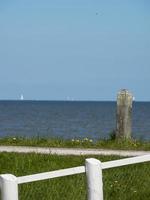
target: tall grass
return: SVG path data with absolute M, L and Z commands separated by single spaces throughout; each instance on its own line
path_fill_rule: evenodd
M 117 149 L 123 149 L 130 150 L 128 149 L 137 150 L 150 150 L 150 142 L 148 141 L 140 141 L 132 139 L 130 140 L 121 140 L 123 139 L 117 140 L 110 139 L 94 141 L 92 139 L 88 138 L 78 139 L 66 140 L 58 138 L 43 138 L 37 137 L 33 138 L 19 137 L 6 137 L 4 138 L 0 138 L 0 145 L 10 145 L 27 146 L 31 146 L 50 147 L 59 147 L 72 148 L 70 147 L 79 148 L 98 148 Z

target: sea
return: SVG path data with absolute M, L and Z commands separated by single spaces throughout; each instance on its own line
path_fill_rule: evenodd
M 104 102 L 88 101 L 23 101 L 0 101 L 0 137 L 4 137 L 9 136 L 14 137 L 18 136 L 27 137 L 47 137 L 54 138 L 73 139 L 90 138 L 94 140 L 103 139 L 109 138 L 110 134 L 116 127 L 116 102 L 102 101 Z M 133 102 L 132 119 L 132 134 L 133 138 L 143 140 L 150 140 L 150 102 Z

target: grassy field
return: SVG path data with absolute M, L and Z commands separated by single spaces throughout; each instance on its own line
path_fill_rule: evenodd
M 88 138 L 80 139 L 65 140 L 58 138 L 59 139 L 53 138 L 43 138 L 37 137 L 33 138 L 15 137 L 7 137 L 3 138 L 0 138 L 0 145 L 10 145 L 27 146 L 31 146 L 50 147 L 63 147 L 72 148 L 70 147 L 79 148 L 96 148 L 115 149 L 123 149 L 130 150 L 128 149 L 135 150 L 150 150 L 150 143 L 148 140 L 147 142 L 134 140 L 135 139 L 129 140 L 115 140 L 111 139 L 94 141 L 93 140 Z
M 149 200 L 150 194 L 150 163 L 144 163 L 106 170 L 103 171 L 104 193 L 105 200 Z M 30 174 L 43 172 L 72 167 L 84 165 L 85 160 L 86 156 L 64 156 L 50 155 L 28 154 L 6 153 L 0 153 L 0 174 L 7 173 L 11 173 L 17 176 L 27 175 Z M 87 200 L 86 187 L 86 178 L 84 174 L 70 176 L 58 178 L 44 181 L 40 181 L 33 183 L 23 184 L 19 186 L 19 196 L 20 200 L 83 200 Z M 102 161 L 120 159 L 120 157 L 114 156 L 93 156 Z M 87 157 L 93 157 L 92 155 Z

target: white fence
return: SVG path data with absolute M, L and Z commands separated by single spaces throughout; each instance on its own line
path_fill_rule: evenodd
M 17 177 L 11 174 L 5 174 L 0 176 L 0 180 L 1 198 L 3 200 L 18 200 L 18 184 L 20 184 L 37 181 L 55 178 L 58 177 L 66 176 L 71 175 L 83 173 L 86 173 L 87 179 L 88 196 L 88 200 L 103 200 L 103 187 L 102 174 L 102 170 L 105 169 L 123 166 L 132 164 L 145 162 L 150 161 L 150 155 L 144 155 L 146 156 L 141 156 L 111 161 L 105 162 L 101 162 L 98 160 L 93 158 L 87 159 L 86 158 L 85 165 L 86 166 L 83 166 L 71 168 L 60 170 L 50 172 L 42 173 L 31 175 L 19 177 Z

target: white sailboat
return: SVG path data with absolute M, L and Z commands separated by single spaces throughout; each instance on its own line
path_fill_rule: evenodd
M 21 94 L 20 99 L 20 100 L 24 100 L 24 98 L 23 94 Z

